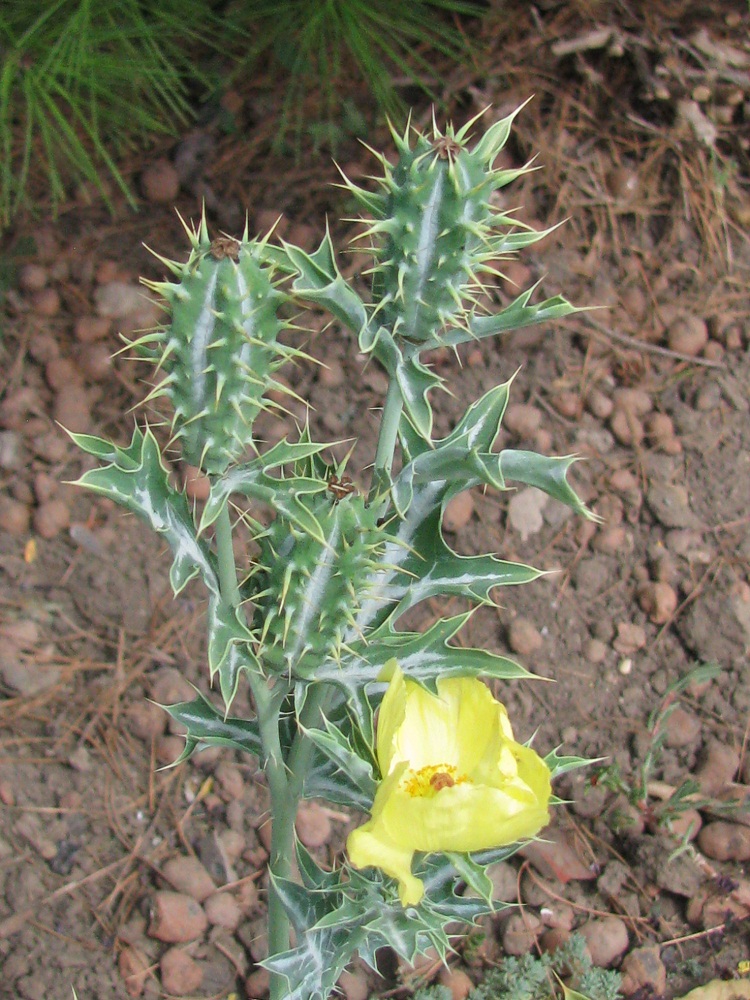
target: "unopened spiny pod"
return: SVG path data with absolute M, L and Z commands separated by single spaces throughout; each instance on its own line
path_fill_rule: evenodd
M 544 236 L 495 210 L 489 201 L 493 193 L 529 169 L 494 169 L 494 162 L 508 138 L 515 113 L 493 124 L 478 142 L 470 147 L 469 132 L 476 118 L 456 132 L 450 124 L 442 134 L 434 123 L 431 138 L 408 126 L 403 136 L 393 133 L 400 156 L 395 167 L 377 153 L 384 170 L 380 193 L 366 192 L 345 179 L 347 188 L 375 221 L 364 236 L 374 237 L 373 300 L 374 316 L 371 331 L 379 325 L 390 330 L 395 337 L 415 345 L 434 340 L 447 327 L 468 327 L 483 272 L 493 271 L 491 262 Z
M 210 474 L 221 474 L 252 445 L 252 424 L 259 412 L 269 405 L 264 395 L 270 389 L 285 390 L 272 376 L 280 365 L 298 352 L 277 341 L 284 326 L 277 313 L 286 296 L 273 285 L 273 271 L 265 259 L 266 240 L 247 240 L 247 228 L 241 240 L 223 236 L 210 241 L 204 216 L 196 232 L 185 227 L 193 247 L 185 264 L 157 256 L 179 280 L 175 282 L 143 282 L 166 299 L 171 316 L 170 326 L 141 338 L 134 346 L 154 361 L 165 376 L 150 396 L 166 395 L 173 405 L 172 436 L 180 441 L 184 460 Z
M 313 677 L 316 667 L 327 659 L 339 660 L 346 634 L 359 634 L 355 618 L 361 603 L 369 597 L 368 585 L 382 568 L 380 561 L 386 537 L 377 520 L 377 513 L 358 492 L 348 476 L 329 476 L 326 490 L 312 496 L 298 495 L 297 502 L 306 506 L 319 525 L 319 537 L 314 537 L 279 514 L 259 539 L 261 551 L 251 581 L 260 656 L 273 670 L 304 678 Z

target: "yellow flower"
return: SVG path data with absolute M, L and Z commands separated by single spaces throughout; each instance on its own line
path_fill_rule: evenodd
M 377 733 L 377 755 L 383 779 L 376 793 L 369 821 L 351 833 L 347 842 L 348 857 L 356 868 L 377 867 L 398 880 L 402 905 L 416 905 L 425 893 L 422 881 L 411 874 L 413 852 L 468 852 L 508 845 L 534 836 L 549 820 L 548 807 L 551 793 L 550 770 L 536 752 L 515 742 L 506 709 L 480 680 L 473 678 L 450 678 L 437 681 L 437 696 L 407 678 L 396 665 L 380 708 Z

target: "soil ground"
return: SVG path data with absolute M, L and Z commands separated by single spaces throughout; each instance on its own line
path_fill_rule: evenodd
M 445 71 L 446 110 L 458 125 L 489 104 L 488 122 L 536 95 L 520 116 L 507 156 L 516 165 L 538 152 L 538 169 L 508 191 L 521 219 L 545 227 L 569 220 L 514 263 L 488 292 L 498 304 L 543 275 L 545 293 L 605 308 L 432 360 L 453 390 L 435 401 L 438 434 L 445 433 L 470 401 L 517 371 L 504 439 L 508 446 L 583 456 L 570 478 L 604 523 L 583 524 L 552 501 L 540 507 L 533 495 L 484 492 L 458 511 L 450 541 L 460 552 L 491 551 L 558 572 L 501 595 L 502 607 L 476 614 L 460 641 L 515 654 L 549 683 L 517 683 L 500 691 L 522 740 L 538 730 L 535 745 L 616 762 L 624 784 L 638 788 L 654 745 L 652 714 L 678 698 L 653 758 L 647 797 L 634 806 L 603 782 L 562 782 L 558 821 L 574 856 L 559 854 L 547 872 L 548 903 L 532 902 L 528 860 L 513 863 L 528 912 L 568 906 L 575 926 L 609 913 L 627 927 L 628 945 L 611 958 L 615 967 L 644 945 L 656 945 L 667 982 L 649 981 L 640 995 L 675 997 L 710 979 L 739 976 L 750 954 L 747 813 L 730 813 L 731 828 L 705 834 L 728 787 L 741 797 L 750 778 L 747 744 L 750 704 L 750 397 L 748 119 L 750 101 L 747 5 L 650 4 L 646 15 L 574 4 L 490 10 L 481 28 L 488 51 L 475 68 Z M 112 317 L 101 303 L 112 283 L 162 277 L 162 267 L 142 246 L 182 259 L 186 242 L 172 207 L 143 198 L 142 212 L 110 217 L 100 205 L 71 202 L 54 224 L 20 223 L 6 244 L 20 279 L 7 295 L 2 346 L 0 593 L 0 995 L 30 1000 L 129 996 L 124 977 L 141 960 L 145 996 L 164 996 L 162 945 L 147 928 L 165 862 L 175 854 L 195 854 L 237 905 L 238 919 L 218 920 L 189 950 L 203 977 L 190 996 L 250 996 L 259 981 L 247 980 L 262 952 L 265 796 L 251 762 L 224 750 L 162 772 L 184 743 L 148 701 L 179 701 L 186 681 L 206 690 L 201 592 L 196 586 L 172 601 L 163 546 L 145 528 L 113 507 L 66 485 L 86 467 L 54 421 L 126 442 L 147 371 L 121 356 L 106 366 L 99 344 L 116 350 L 118 329 L 139 324 L 131 312 Z M 281 216 L 280 234 L 313 248 L 330 220 L 352 213 L 328 155 L 311 155 L 300 165 L 269 151 L 274 109 L 267 92 L 250 89 L 234 94 L 235 135 L 222 133 L 218 116 L 147 158 L 181 167 L 177 209 L 194 220 L 205 198 L 211 229 L 238 232 L 246 210 L 260 232 Z M 331 438 L 359 438 L 351 466 L 366 478 L 384 380 L 334 324 L 314 335 L 306 348 L 329 368 L 301 364 L 289 377 L 296 392 L 310 402 L 313 431 Z M 657 823 L 672 789 L 695 777 L 703 782 L 702 833 L 678 872 L 667 860 L 680 842 Z M 475 980 L 498 958 L 506 929 L 500 920 L 466 962 Z M 336 157 L 352 177 L 378 171 L 368 152 L 342 132 Z M 334 857 L 349 818 L 327 811 L 320 857 Z M 672 695 L 672 686 L 698 664 L 716 664 L 714 678 Z M 79 321 L 104 318 L 103 333 L 93 349 Z M 373 148 L 392 148 L 386 129 L 375 127 L 365 137 Z M 24 265 L 41 264 L 45 288 L 33 289 Z M 332 221 L 335 243 L 342 249 L 355 230 Z M 431 111 L 420 97 L 414 121 L 426 127 Z M 355 281 L 365 263 L 356 253 L 345 264 Z M 711 915 L 694 902 L 710 894 Z M 372 989 L 399 987 L 387 977 Z

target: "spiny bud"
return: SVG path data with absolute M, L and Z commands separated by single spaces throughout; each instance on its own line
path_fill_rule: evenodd
M 156 255 L 179 280 L 175 282 L 143 282 L 165 298 L 171 314 L 171 324 L 156 336 L 148 334 L 134 345 L 149 352 L 165 376 L 150 396 L 168 395 L 173 407 L 173 436 L 181 442 L 184 460 L 210 474 L 221 474 L 252 445 L 252 425 L 258 413 L 269 405 L 264 396 L 268 389 L 285 389 L 272 378 L 278 366 L 297 352 L 277 341 L 283 326 L 277 311 L 287 297 L 273 285 L 273 272 L 264 259 L 265 240 L 248 241 L 246 229 L 241 241 L 224 235 L 210 241 L 204 216 L 196 232 L 185 227 L 193 248 L 185 265 Z

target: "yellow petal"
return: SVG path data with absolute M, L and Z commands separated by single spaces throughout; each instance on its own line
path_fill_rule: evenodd
M 488 688 L 476 678 L 451 678 L 438 682 L 436 696 L 409 679 L 395 665 L 378 717 L 377 751 L 383 779 L 376 792 L 370 821 L 350 835 L 348 845 L 350 858 L 355 867 L 377 866 L 398 880 L 403 905 L 415 903 L 422 896 L 422 883 L 410 873 L 414 852 L 473 851 L 508 845 L 533 837 L 549 822 L 550 770 L 536 752 L 515 742 L 505 707 L 494 698 Z
M 347 842 L 347 851 L 351 862 L 356 868 L 377 867 L 399 881 L 399 896 L 403 906 L 417 905 L 424 894 L 424 887 L 421 880 L 412 875 L 411 868 L 414 850 L 409 848 L 400 848 L 387 839 L 380 839 L 378 824 L 369 822 L 350 833 Z

